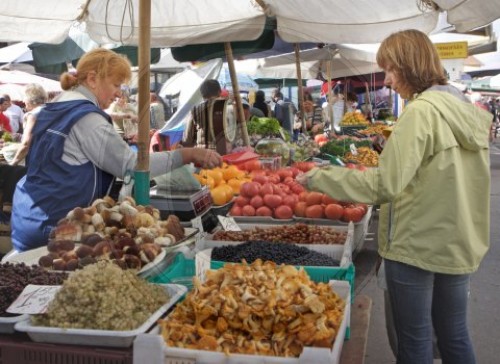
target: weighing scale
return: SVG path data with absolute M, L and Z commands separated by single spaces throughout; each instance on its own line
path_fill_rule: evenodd
M 170 214 L 176 215 L 181 221 L 189 221 L 209 210 L 212 205 L 212 201 L 209 189 L 205 186 L 198 190 L 174 191 L 171 189 L 162 189 L 155 186 L 150 189 L 150 204 L 160 210 L 161 219 L 167 219 Z

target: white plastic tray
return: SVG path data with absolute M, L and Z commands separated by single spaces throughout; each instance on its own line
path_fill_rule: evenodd
M 344 244 L 329 244 L 326 242 L 323 244 L 296 244 L 296 245 L 310 249 L 326 255 L 339 261 L 341 266 L 347 265 L 352 262 L 353 241 L 355 228 L 352 223 L 340 226 L 328 226 L 340 231 L 347 231 L 346 240 Z M 241 241 L 229 241 L 213 240 L 213 234 L 209 234 L 205 238 L 200 240 L 196 245 L 198 251 L 209 248 L 219 247 L 224 246 L 244 243 Z M 255 224 L 238 224 L 242 230 L 248 230 L 257 227 Z M 269 224 L 263 228 L 269 228 L 275 226 L 281 226 Z M 342 258 L 348 257 L 347 261 Z
M 32 265 L 39 265 L 39 258 L 49 253 L 46 246 L 34 249 L 19 253 L 12 256 L 5 260 L 12 263 L 24 263 L 29 266 Z M 138 272 L 139 275 L 143 276 L 148 274 L 148 272 L 155 268 L 158 264 L 162 262 L 166 255 L 166 251 L 164 247 L 162 250 L 155 258 L 152 262 L 148 263 L 141 268 Z M 71 271 L 66 271 L 67 273 L 71 273 Z M 77 243 L 76 247 L 80 245 Z
M 187 287 L 174 284 L 162 284 L 170 296 L 170 300 L 162 306 L 145 322 L 135 330 L 121 331 L 82 329 L 66 329 L 50 327 L 33 326 L 29 318 L 15 324 L 15 330 L 27 333 L 33 341 L 38 342 L 80 345 L 116 347 L 128 347 L 132 345 L 133 341 L 138 334 L 145 333 L 163 315 L 187 292 Z
M 253 355 L 233 354 L 228 356 L 223 353 L 210 351 L 196 350 L 168 347 L 158 330 L 154 329 L 151 333 L 138 335 L 134 342 L 133 355 L 133 364 L 140 364 L 144 363 L 153 364 L 237 364 L 310 364 L 314 363 L 329 364 L 338 364 L 340 359 L 342 349 L 346 331 L 346 329 L 350 324 L 350 304 L 346 304 L 344 312 L 344 316 L 335 339 L 331 348 L 321 348 L 305 347 L 300 357 L 296 358 L 277 357 Z M 351 301 L 350 292 L 350 286 L 348 282 L 331 280 L 330 285 L 335 292 L 347 303 Z
M 17 316 L 7 317 L 0 317 L 0 333 L 8 333 L 6 334 L 14 333 L 15 331 L 14 327 L 16 323 L 28 319 L 29 315 L 15 315 Z

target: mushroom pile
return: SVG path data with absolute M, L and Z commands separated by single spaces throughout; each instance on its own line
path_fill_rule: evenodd
M 150 206 L 137 205 L 134 199 L 130 197 L 119 203 L 115 202 L 110 196 L 95 200 L 89 207 L 77 207 L 69 212 L 66 217 L 60 220 L 55 228 L 51 231 L 50 240 L 47 247 L 49 253 L 39 259 L 39 264 L 44 267 L 57 270 L 74 270 L 103 259 L 113 260 L 123 268 L 139 269 L 148 263 L 152 262 L 162 251 L 162 247 L 174 245 L 185 237 L 185 231 L 176 215 L 169 215 L 167 220 L 160 220 L 160 214 L 159 210 Z M 77 247 L 74 243 L 81 243 Z
M 194 288 L 166 319 L 159 321 L 163 337 L 168 346 L 175 347 L 223 352 L 228 355 L 232 353 L 292 357 L 298 357 L 302 352 L 304 346 L 331 347 L 343 318 L 346 303 L 325 283 L 314 283 L 303 270 L 298 270 L 292 265 L 278 265 L 269 261 L 258 260 L 251 264 L 226 264 L 221 270 L 210 270 L 206 272 L 207 281 L 203 284 L 195 277 Z

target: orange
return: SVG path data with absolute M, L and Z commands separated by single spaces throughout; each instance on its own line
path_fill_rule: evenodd
M 226 181 L 233 178 L 237 177 L 241 172 L 236 166 L 232 165 L 224 169 L 223 170 L 223 177 Z
M 246 181 L 237 178 L 233 178 L 229 180 L 228 179 L 227 183 L 232 189 L 234 194 L 238 194 L 240 193 L 240 189 L 241 185 Z
M 234 196 L 234 192 L 232 188 L 232 187 L 227 184 L 224 184 L 220 185 L 220 188 L 223 189 L 226 194 L 226 203 L 230 201 Z
M 222 188 L 222 186 L 220 187 L 216 187 L 211 190 L 210 193 L 214 204 L 220 206 L 220 205 L 224 205 L 227 201 L 227 197 L 225 189 Z
M 207 174 L 214 179 L 215 185 L 218 185 L 223 179 L 223 174 L 221 170 L 217 170 L 213 169 L 215 170 L 207 170 Z

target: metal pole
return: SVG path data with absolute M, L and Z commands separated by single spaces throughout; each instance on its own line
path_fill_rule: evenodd
M 298 43 L 295 43 L 294 46 L 295 50 L 296 66 L 297 77 L 298 87 L 298 91 L 299 109 L 302 121 L 302 132 L 305 133 L 307 132 L 306 122 L 305 118 L 304 107 L 304 96 L 303 91 L 301 71 L 300 62 L 300 48 Z

